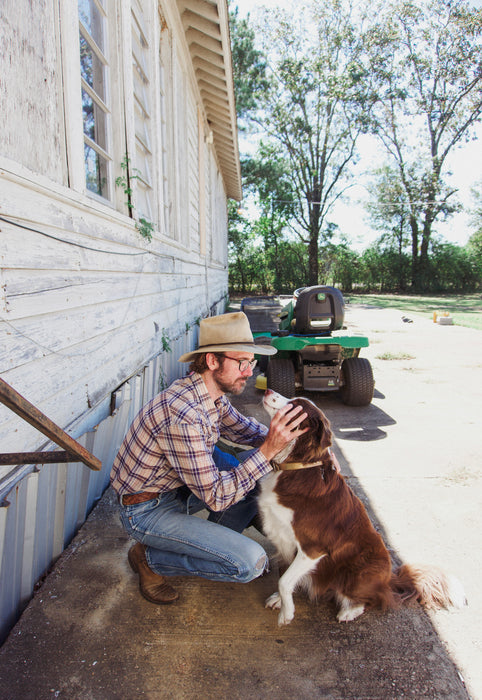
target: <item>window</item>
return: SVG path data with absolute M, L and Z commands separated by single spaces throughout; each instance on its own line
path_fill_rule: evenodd
M 111 160 L 108 135 L 110 126 L 109 93 L 108 85 L 109 75 L 109 66 L 107 58 L 106 15 L 102 0 L 78 0 L 80 43 L 81 86 L 84 141 L 84 155 L 86 186 L 89 191 L 110 200 L 110 172 Z
M 136 173 L 136 204 L 139 215 L 152 222 L 153 216 L 153 210 L 152 203 L 153 189 L 151 173 L 152 167 L 151 122 L 151 93 L 149 61 L 150 46 L 147 28 L 141 4 L 138 0 L 134 0 L 132 7 L 132 51 L 134 107 L 135 140 L 136 156 L 135 161 Z
M 173 227 L 171 221 L 173 196 L 172 187 L 174 180 L 173 167 L 174 157 L 173 153 L 172 112 L 172 48 L 171 37 L 164 18 L 161 14 L 160 19 L 161 29 L 159 59 L 159 96 L 160 112 L 159 117 L 160 141 L 160 229 L 165 235 L 173 236 Z

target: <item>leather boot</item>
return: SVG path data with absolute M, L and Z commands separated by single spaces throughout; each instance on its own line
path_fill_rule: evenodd
M 149 567 L 145 555 L 145 546 L 138 542 L 131 547 L 128 553 L 128 560 L 133 571 L 139 575 L 139 588 L 142 595 L 149 601 L 156 604 L 168 604 L 177 600 L 179 595 L 166 580 L 164 576 L 156 574 Z

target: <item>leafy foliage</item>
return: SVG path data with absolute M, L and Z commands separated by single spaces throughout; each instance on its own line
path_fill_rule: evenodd
M 230 20 L 234 88 L 236 99 L 237 114 L 239 118 L 249 116 L 250 112 L 257 109 L 259 95 L 267 88 L 266 69 L 266 61 L 264 55 L 255 48 L 255 33 L 249 22 L 249 14 L 247 19 L 240 18 L 238 9 L 230 10 Z
M 116 186 L 121 187 L 126 197 L 126 205 L 129 211 L 129 215 L 133 218 L 134 205 L 132 199 L 133 192 L 130 182 L 135 179 L 142 179 L 140 171 L 130 165 L 130 160 L 127 153 L 121 163 L 121 167 L 123 171 L 122 175 L 116 178 Z M 142 237 L 151 242 L 154 229 L 154 224 L 143 217 L 135 220 L 135 227 Z
M 433 225 L 437 218 L 448 216 L 457 210 L 456 191 L 446 177 L 446 163 L 449 152 L 473 135 L 473 127 L 482 116 L 482 11 L 471 9 L 465 1 L 441 0 L 398 0 L 385 7 L 380 5 L 379 18 L 369 31 L 371 37 L 370 66 L 377 83 L 377 92 L 371 116 L 373 133 L 379 138 L 396 169 L 398 182 L 404 193 L 406 210 L 412 237 L 412 265 L 411 284 L 413 288 L 424 288 L 430 281 L 429 251 Z
M 451 151 L 474 136 L 474 127 L 482 118 L 482 11 L 471 8 L 465 0 L 396 0 L 371 4 L 363 10 L 345 0 L 304 0 L 285 13 L 280 9 L 267 11 L 257 27 L 231 12 L 236 95 L 239 114 L 246 126 L 257 127 L 262 136 L 255 153 L 242 159 L 244 191 L 256 206 L 257 217 L 247 216 L 231 206 L 229 239 L 230 287 L 243 293 L 290 291 L 305 284 L 332 283 L 344 288 L 381 291 L 477 289 L 482 277 L 480 231 L 482 227 L 481 206 L 476 213 L 478 229 L 465 249 L 437 240 L 435 223 L 459 210 L 455 188 L 451 186 L 446 160 Z M 366 132 L 376 135 L 386 152 L 389 163 L 375 174 L 369 211 L 373 227 L 381 232 L 379 239 L 361 254 L 355 253 L 331 219 L 334 206 L 352 182 L 359 138 Z
M 329 0 L 322 4 L 314 2 L 291 9 L 287 14 L 280 9 L 266 16 L 260 32 L 270 59 L 268 63 L 269 87 L 261 96 L 258 121 L 288 167 L 291 180 L 292 202 L 292 225 L 307 245 L 309 258 L 308 281 L 316 284 L 319 275 L 318 250 L 328 213 L 342 193 L 349 164 L 354 160 L 356 143 L 359 136 L 367 127 L 368 98 L 370 90 L 370 78 L 363 65 L 363 35 L 356 32 L 352 17 L 346 6 L 338 0 Z

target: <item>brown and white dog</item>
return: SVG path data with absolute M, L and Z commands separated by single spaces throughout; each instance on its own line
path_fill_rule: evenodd
M 334 594 L 339 607 L 337 618 L 340 622 L 348 622 L 360 616 L 367 607 L 394 607 L 415 596 L 426 608 L 461 607 L 467 603 L 462 585 L 455 577 L 446 575 L 437 568 L 404 565 L 392 571 L 391 559 L 383 540 L 372 524 L 364 506 L 351 490 L 335 466 L 331 454 L 332 434 L 328 418 L 307 398 L 288 399 L 268 389 L 263 397 L 263 405 L 271 417 L 285 404 L 300 405 L 308 416 L 298 429 L 309 427 L 308 431 L 297 436 L 276 458 L 276 469 L 260 481 L 259 507 L 265 534 L 276 547 L 281 558 L 288 567 L 279 580 L 278 590 L 266 600 L 266 607 L 279 610 L 278 625 L 289 624 L 294 616 L 293 590 L 298 586 L 305 588 L 312 600 L 326 593 Z

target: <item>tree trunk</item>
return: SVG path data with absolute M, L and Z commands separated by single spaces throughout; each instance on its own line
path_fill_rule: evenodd
M 430 203 L 425 213 L 425 217 L 422 236 L 420 256 L 419 267 L 419 279 L 420 291 L 427 291 L 429 284 L 429 257 L 428 252 L 431 235 L 431 227 L 433 220 L 432 209 Z
M 241 291 L 244 296 L 246 292 L 246 286 L 243 263 L 239 257 L 238 257 L 237 261 L 238 269 L 240 274 L 241 280 Z
M 318 250 L 319 250 L 318 243 L 318 233 L 311 232 L 308 248 L 309 253 L 308 270 L 308 285 L 313 286 L 318 284 L 319 271 Z
M 411 284 L 412 290 L 418 290 L 419 279 L 418 240 L 419 236 L 418 225 L 416 218 L 412 213 L 410 216 L 410 224 L 412 239 L 412 259 L 411 280 Z
M 310 221 L 309 244 L 308 248 L 309 252 L 309 278 L 308 282 L 310 286 L 317 285 L 319 280 L 319 262 L 318 258 L 319 246 L 320 220 L 320 213 L 321 209 L 320 202 L 321 193 L 320 186 L 315 182 L 311 195 L 312 201 L 307 203 L 310 209 Z

